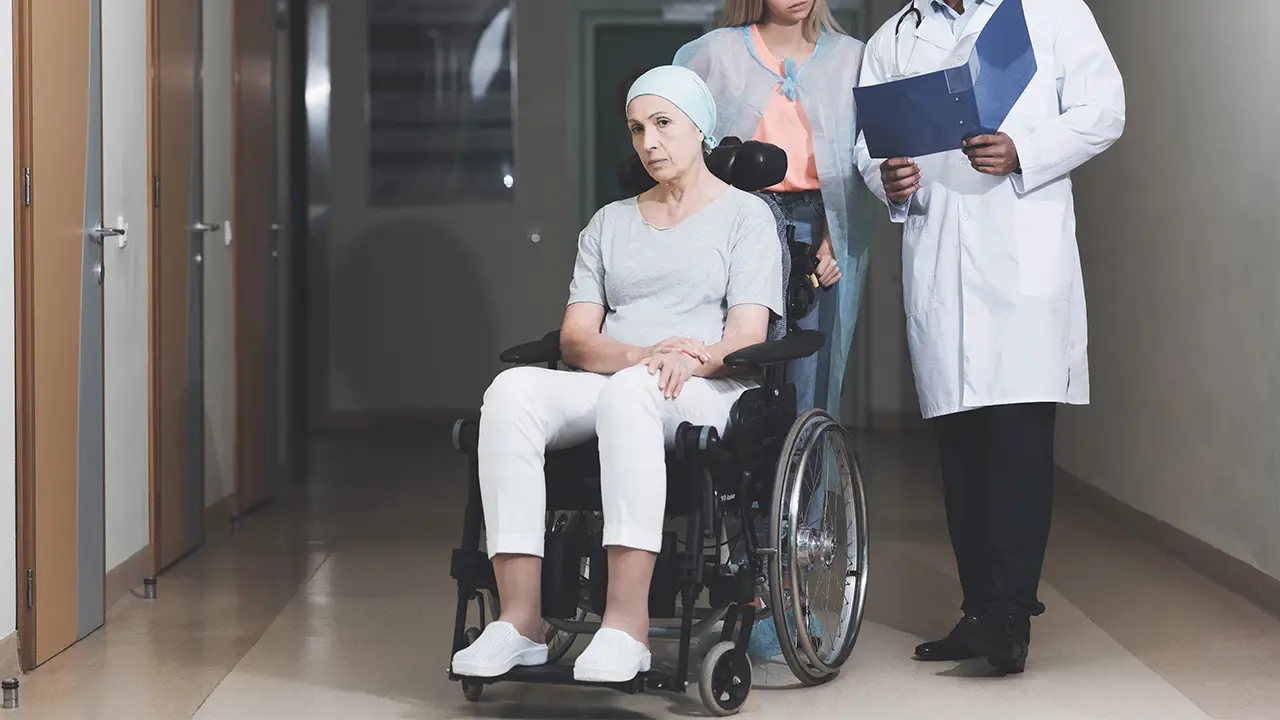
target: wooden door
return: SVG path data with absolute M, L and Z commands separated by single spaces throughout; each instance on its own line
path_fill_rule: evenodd
M 271 337 L 274 283 L 272 278 L 276 209 L 274 90 L 275 0 L 235 0 L 234 105 L 234 215 L 236 231 L 234 277 L 237 368 L 236 438 L 237 452 L 236 494 L 239 513 L 246 514 L 272 497 L 275 473 L 274 420 L 267 417 L 275 403 L 267 399 L 275 385 L 272 377 L 274 352 Z
M 151 166 L 154 198 L 152 232 L 153 415 L 156 419 L 153 440 L 153 545 L 158 569 L 163 570 L 201 544 L 204 535 L 203 328 L 202 247 L 205 233 L 219 228 L 203 223 L 200 60 L 201 12 L 199 0 L 152 0 Z
M 17 201 L 17 387 L 20 655 L 25 668 L 35 668 L 102 625 L 104 617 L 104 561 L 102 263 L 101 25 L 99 0 L 17 0 L 15 11 Z

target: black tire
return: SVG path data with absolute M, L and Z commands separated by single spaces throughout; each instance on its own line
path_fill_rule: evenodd
M 750 660 L 744 651 L 739 651 L 734 642 L 720 642 L 711 648 L 701 663 L 699 677 L 699 693 L 704 705 L 713 716 L 723 717 L 737 714 L 745 704 L 751 688 L 752 670 Z
M 776 548 L 769 561 L 769 589 L 772 615 L 783 656 L 797 678 L 807 685 L 822 684 L 834 678 L 851 654 L 861 628 L 866 602 L 866 573 L 869 550 L 865 496 L 862 478 L 849 433 L 826 412 L 815 408 L 802 414 L 794 423 L 783 445 L 776 472 L 769 526 L 771 547 Z M 811 600 L 807 595 L 807 583 L 801 581 L 799 568 L 832 567 L 838 552 L 847 558 L 842 578 L 841 604 L 833 637 L 823 637 L 823 633 L 811 634 L 809 625 Z M 848 530 L 840 531 L 826 519 L 827 500 L 823 505 L 823 519 L 818 528 L 801 528 L 806 522 L 800 509 L 800 494 L 809 470 L 832 460 L 836 469 L 839 498 L 837 503 L 849 516 Z M 845 534 L 843 545 L 838 541 Z
M 468 678 L 462 678 L 460 682 L 462 687 L 465 699 L 471 702 L 478 702 L 482 695 L 484 684 L 480 681 Z M 466 630 L 464 634 L 465 642 L 468 647 L 476 641 L 481 634 L 481 630 L 472 626 Z

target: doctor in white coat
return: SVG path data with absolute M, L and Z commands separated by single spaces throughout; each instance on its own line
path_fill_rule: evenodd
M 1088 403 L 1089 396 L 1085 297 L 1075 231 L 1071 172 L 1112 145 L 1121 136 L 1126 118 L 1122 77 L 1089 8 L 1083 0 L 912 0 L 872 36 L 867 47 L 859 84 L 871 85 L 948 67 L 967 57 L 979 32 L 1001 2 L 1022 2 L 1037 61 L 1038 72 L 997 134 L 970 139 L 964 149 L 921 158 L 871 158 L 861 137 L 856 150 L 859 169 L 871 190 L 888 205 L 892 221 L 904 224 L 902 262 L 909 345 L 922 413 L 938 432 L 948 523 L 963 593 L 962 619 L 947 637 L 916 647 L 916 659 L 954 661 L 983 656 L 1004 673 L 1023 671 L 1030 639 L 1030 618 L 1045 612 L 1037 594 L 1052 512 L 1056 405 Z

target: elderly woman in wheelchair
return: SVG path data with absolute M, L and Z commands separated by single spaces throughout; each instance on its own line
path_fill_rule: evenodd
M 754 156 L 734 145 L 714 155 L 715 103 L 702 79 L 687 69 L 666 65 L 640 76 L 628 93 L 626 113 L 634 149 L 652 188 L 598 210 L 581 235 L 560 336 L 508 352 L 505 359 L 523 364 L 499 374 L 485 394 L 478 428 L 460 422 L 454 441 L 473 455 L 475 476 L 462 549 L 454 555 L 454 574 L 459 580 L 459 612 L 450 674 L 477 698 L 481 684 L 499 679 L 567 683 L 603 683 L 630 690 L 685 687 L 695 601 L 703 585 L 712 585 L 712 605 L 722 608 L 723 641 L 703 673 L 703 699 L 718 715 L 738 709 L 751 683 L 745 651 L 754 618 L 752 599 L 769 563 L 780 567 L 771 598 L 785 591 L 789 627 L 778 631 L 810 683 L 829 678 L 848 656 L 860 621 L 865 582 L 865 521 L 861 509 L 861 485 L 843 429 L 816 416 L 798 438 L 793 393 L 783 394 L 776 374 L 788 360 L 818 351 L 823 337 L 813 331 L 786 333 L 788 275 L 792 261 L 807 262 L 783 252 L 776 210 L 751 191 L 762 187 L 761 166 L 777 167 L 776 148 L 756 147 Z M 763 548 L 751 520 L 767 504 L 774 466 L 788 465 L 785 504 L 819 491 L 800 487 L 805 464 L 811 472 L 835 464 L 855 511 L 854 564 L 849 606 L 834 657 L 821 657 L 824 643 L 797 631 L 795 618 L 809 615 L 795 568 L 783 579 L 781 565 L 796 565 L 802 551 L 823 564 L 848 529 L 831 524 L 825 536 L 791 526 Z M 555 614 L 581 620 L 577 559 L 590 556 L 591 581 L 608 580 L 591 605 L 604 610 L 597 630 L 572 667 L 572 677 L 541 667 L 553 659 L 546 629 L 549 543 L 565 541 L 547 530 L 548 510 L 598 510 L 603 521 L 594 553 L 574 527 L 569 611 Z M 650 612 L 677 584 L 683 596 L 680 668 L 674 677 L 652 672 Z M 500 598 L 500 615 L 480 632 L 463 630 L 468 605 L 483 587 Z M 703 541 L 735 523 L 739 530 L 732 562 L 707 554 Z M 598 478 L 598 498 L 583 498 L 577 490 L 556 492 L 557 474 Z M 674 533 L 664 533 L 664 520 L 681 509 L 690 517 L 684 553 L 676 557 Z M 720 439 L 733 423 L 755 431 L 736 451 Z M 480 500 L 486 535 L 485 557 L 477 557 L 479 534 L 475 500 Z M 597 464 L 563 461 L 585 446 Z M 810 456 L 818 445 L 835 445 L 837 458 Z M 788 443 L 799 456 L 777 459 Z

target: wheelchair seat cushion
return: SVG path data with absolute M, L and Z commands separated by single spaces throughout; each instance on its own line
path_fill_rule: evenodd
M 599 449 L 597 440 L 593 440 L 562 450 L 549 450 L 545 456 L 545 467 L 547 509 L 588 512 L 602 510 L 600 479 Z M 687 493 L 682 490 L 687 484 L 687 476 L 682 472 L 683 464 L 673 451 L 667 451 L 665 455 L 667 506 L 668 512 L 675 513 L 687 506 Z

